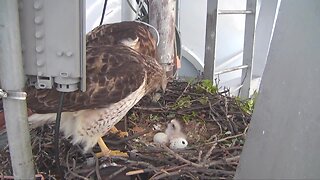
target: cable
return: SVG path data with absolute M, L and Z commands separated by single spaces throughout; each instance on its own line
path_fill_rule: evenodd
M 141 9 L 143 5 L 142 1 L 139 1 L 139 3 L 136 11 L 136 15 L 135 19 L 139 19 L 139 14 L 141 11 Z
M 143 0 L 143 4 L 144 4 L 141 9 L 140 12 L 141 10 L 142 16 L 143 17 L 144 16 L 148 16 L 148 11 L 147 11 L 149 4 L 148 0 Z M 146 6 L 147 8 L 146 10 Z
M 137 12 L 134 8 L 130 1 L 128 0 L 127 1 L 127 2 L 130 8 L 133 12 L 137 14 Z
M 151 28 L 155 31 L 157 38 L 157 43 L 156 43 L 158 47 L 160 41 L 160 37 L 159 32 L 155 27 L 145 22 L 136 20 L 135 22 L 137 22 L 145 25 Z
M 130 1 L 131 0 L 127 0 L 127 3 L 132 11 L 136 14 L 136 18 L 134 19 L 139 20 L 140 20 L 145 16 L 147 15 L 147 12 L 144 6 L 144 3 L 147 7 L 149 5 L 144 1 L 146 0 L 136 0 L 137 5 L 138 5 L 137 9 L 135 9 Z M 142 15 L 139 15 L 140 14 Z
M 60 154 L 59 143 L 60 125 L 61 115 L 63 106 L 64 94 L 66 93 L 62 92 L 60 94 L 60 98 L 58 108 L 56 119 L 55 130 L 54 136 L 54 140 L 55 158 L 56 164 L 59 174 L 62 175 L 62 172 L 60 167 L 60 163 L 59 154 Z M 63 178 L 63 176 L 60 177 Z
M 135 22 L 138 22 L 147 26 L 153 29 L 154 30 L 156 35 L 157 41 L 156 45 L 158 46 L 160 41 L 160 37 L 159 32 L 155 27 L 151 25 L 146 22 L 139 20 L 135 20 Z M 127 2 L 132 11 L 134 11 L 137 15 L 139 12 L 135 10 L 129 0 L 127 0 Z M 142 1 L 140 0 L 135 1 L 138 3 L 141 2 L 143 3 L 139 5 L 143 5 L 144 2 L 148 7 L 149 5 L 149 4 L 148 0 L 145 1 L 145 0 Z M 144 7 L 145 6 L 142 6 L 137 9 L 139 10 L 144 10 L 145 12 L 146 13 L 147 13 Z M 145 13 L 143 12 L 142 12 L 143 14 Z
M 105 0 L 104 3 L 103 9 L 101 17 L 100 24 L 98 25 L 102 25 L 104 18 L 107 4 L 107 0 Z

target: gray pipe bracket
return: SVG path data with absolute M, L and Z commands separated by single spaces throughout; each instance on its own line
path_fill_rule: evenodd
M 26 92 L 14 91 L 5 91 L 2 89 L 0 89 L 0 98 L 5 98 L 19 100 L 26 100 L 27 94 Z

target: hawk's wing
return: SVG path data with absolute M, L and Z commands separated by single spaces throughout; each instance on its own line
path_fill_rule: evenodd
M 156 42 L 149 30 L 149 27 L 146 25 L 138 22 L 132 21 L 125 21 L 120 23 L 108 24 L 102 25 L 95 28 L 87 34 L 86 39 L 87 37 L 86 44 L 88 46 L 92 46 L 111 45 L 120 44 L 125 45 L 132 48 L 138 52 L 142 54 L 150 56 L 155 58 L 156 50 Z
M 106 107 L 114 103 L 119 101 L 138 89 L 146 78 L 146 74 L 147 72 L 143 62 L 145 61 L 143 56 L 131 49 L 125 46 L 102 46 L 100 47 L 87 47 L 87 91 L 85 92 L 78 91 L 65 94 L 63 105 L 63 111 L 76 111 L 86 109 L 90 109 Z M 57 111 L 57 105 L 58 107 L 60 93 L 53 89 L 36 89 L 33 87 L 27 87 L 27 98 L 28 108 L 37 113 L 52 113 Z

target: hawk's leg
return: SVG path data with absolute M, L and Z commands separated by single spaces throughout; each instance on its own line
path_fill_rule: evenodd
M 128 136 L 128 132 L 126 132 L 119 130 L 114 126 L 109 130 L 110 133 L 117 134 L 119 137 L 123 138 Z
M 98 141 L 98 144 L 101 150 L 101 152 L 96 154 L 96 155 L 98 158 L 100 157 L 107 156 L 105 157 L 115 156 L 128 157 L 127 153 L 124 153 L 120 151 L 116 150 L 110 150 L 106 145 L 102 138 L 100 137 Z

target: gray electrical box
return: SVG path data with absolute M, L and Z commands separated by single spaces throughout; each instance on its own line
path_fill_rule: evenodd
M 85 89 L 85 41 L 85 0 L 19 0 L 19 11 L 21 36 L 22 52 L 24 64 L 24 69 L 27 76 L 29 85 L 33 85 L 37 88 L 46 89 L 57 88 L 58 91 L 69 92 L 74 91 L 80 88 L 83 92 Z

